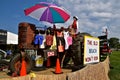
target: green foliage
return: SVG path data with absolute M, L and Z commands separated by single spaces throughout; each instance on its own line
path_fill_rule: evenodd
M 118 49 L 119 49 L 120 43 L 118 38 L 112 37 L 114 38 L 111 38 L 108 40 L 111 48 Z
M 113 52 L 110 56 L 110 64 L 111 68 L 109 74 L 109 76 L 110 80 L 120 80 L 120 51 L 113 51 Z

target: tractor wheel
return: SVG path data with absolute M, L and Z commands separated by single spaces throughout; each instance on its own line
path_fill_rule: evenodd
M 4 60 L 0 60 L 0 71 L 3 71 L 4 69 L 8 69 L 9 62 Z
M 11 59 L 10 63 L 9 68 L 11 72 L 12 73 L 16 71 L 17 71 L 19 75 L 20 71 L 21 65 L 21 55 L 19 54 L 17 54 Z M 26 55 L 25 58 L 25 60 L 27 64 L 26 70 L 28 74 L 31 70 L 32 68 L 32 61 L 30 57 L 31 56 Z

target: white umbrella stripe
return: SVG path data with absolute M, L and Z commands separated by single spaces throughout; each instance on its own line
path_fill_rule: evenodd
M 39 20 L 40 20 L 41 15 L 42 15 L 47 8 L 48 7 L 43 7 L 45 8 L 40 8 L 30 13 L 29 16 L 31 16 L 31 17 L 36 19 Z

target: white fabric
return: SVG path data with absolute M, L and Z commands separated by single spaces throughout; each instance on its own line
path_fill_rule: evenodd
M 64 34 L 65 44 L 65 49 L 66 51 L 69 47 L 69 45 L 67 39 L 69 36 L 69 32 L 68 31 L 64 31 L 63 34 Z
M 41 45 L 40 46 L 41 49 L 44 49 L 45 48 L 45 44 L 46 40 L 45 35 L 41 35 L 45 38 L 44 39 Z
M 76 21 L 77 29 L 76 34 L 79 32 L 78 21 L 79 20 Z

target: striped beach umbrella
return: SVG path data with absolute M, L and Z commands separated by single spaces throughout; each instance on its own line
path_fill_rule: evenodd
M 38 20 L 39 21 L 45 21 L 51 23 L 63 23 L 67 21 L 70 17 L 69 13 L 68 13 L 66 9 L 65 11 L 65 9 L 54 4 L 49 3 L 45 2 L 40 2 L 40 3 L 33 6 L 24 10 L 26 16 L 29 16 Z

